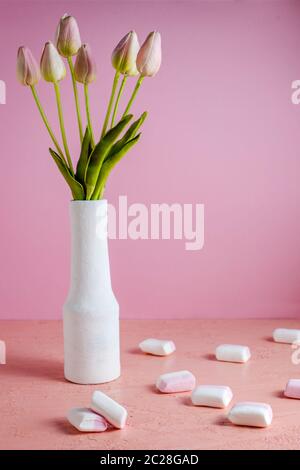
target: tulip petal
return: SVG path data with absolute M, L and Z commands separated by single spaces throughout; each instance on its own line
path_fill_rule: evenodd
M 161 63 L 161 37 L 159 32 L 153 31 L 155 32 L 150 33 L 141 47 L 137 57 L 137 67 L 141 75 L 150 77 L 155 75 L 158 71 L 160 67 Z
M 66 73 L 65 66 L 57 50 L 53 44 L 50 41 L 45 44 L 41 59 L 41 72 L 43 77 L 46 81 L 55 83 L 61 80 L 65 77 Z
M 33 86 L 37 84 L 40 79 L 41 75 L 40 73 L 40 69 L 36 61 L 29 48 L 23 46 L 19 48 L 17 56 L 17 77 L 20 83 L 26 86 Z
M 136 63 L 137 55 L 140 47 L 137 35 L 135 31 L 131 31 L 123 37 L 117 45 L 112 54 L 112 64 L 117 71 L 125 75 L 133 76 L 138 74 Z
M 76 54 L 81 46 L 81 41 L 80 34 L 78 26 L 76 19 L 72 16 L 65 14 L 60 20 L 56 32 L 56 45 L 59 52 L 62 56 L 66 57 L 70 57 Z
M 89 84 L 93 82 L 96 78 L 96 66 L 91 50 L 90 46 L 87 44 L 83 44 L 80 48 L 77 55 L 74 68 L 75 77 L 78 82 L 85 84 Z

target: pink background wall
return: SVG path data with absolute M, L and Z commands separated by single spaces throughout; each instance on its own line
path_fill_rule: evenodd
M 93 118 L 99 117 L 97 128 L 99 132 L 113 75 L 110 59 L 111 50 L 126 31 L 135 28 L 141 41 L 150 30 L 160 29 L 163 40 L 163 65 L 156 79 L 146 79 L 134 109 L 136 115 L 146 108 L 150 113 L 141 142 L 112 174 L 105 196 L 115 204 L 119 195 L 128 195 L 128 203 L 204 203 L 206 212 L 205 245 L 201 252 L 185 252 L 183 241 L 110 241 L 113 286 L 125 318 L 231 317 L 298 317 L 300 309 L 300 107 L 291 103 L 291 81 L 300 78 L 300 1 L 129 1 L 92 2 L 82 1 L 6 1 L 0 0 L 0 39 L 1 49 L 0 78 L 7 83 L 7 104 L 0 107 L 1 156 L 0 213 L 1 226 L 0 237 L 1 276 L 0 280 L 1 318 L 60 318 L 69 278 L 69 240 L 68 207 L 69 193 L 48 154 L 49 139 L 40 120 L 29 90 L 20 86 L 15 80 L 15 59 L 18 46 L 26 43 L 39 58 L 44 41 L 53 38 L 58 18 L 67 11 L 78 18 L 83 39 L 91 44 L 97 59 L 99 72 L 98 82 L 91 87 Z M 78 139 L 70 81 L 68 77 L 62 84 L 64 106 L 70 143 L 74 155 L 78 152 Z M 51 122 L 56 118 L 52 86 L 41 82 L 39 92 Z

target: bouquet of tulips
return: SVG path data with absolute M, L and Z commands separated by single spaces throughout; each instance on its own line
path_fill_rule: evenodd
M 50 42 L 45 43 L 39 67 L 30 50 L 26 47 L 19 47 L 17 58 L 17 77 L 22 84 L 30 87 L 35 101 L 43 121 L 56 149 L 49 148 L 50 154 L 68 185 L 75 200 L 97 200 L 102 198 L 108 177 L 112 169 L 120 160 L 138 141 L 141 135 L 139 131 L 147 115 L 146 111 L 134 122 L 130 125 L 133 115 L 129 113 L 134 100 L 144 78 L 153 76 L 158 72 L 161 62 L 161 40 L 159 32 L 151 32 L 140 48 L 136 32 L 132 31 L 122 38 L 112 53 L 112 64 L 116 71 L 100 138 L 95 140 L 90 112 L 89 86 L 96 78 L 96 65 L 89 45 L 81 43 L 80 32 L 75 18 L 65 14 L 60 20 L 56 34 L 56 46 Z M 81 148 L 75 171 L 69 150 L 66 135 L 59 82 L 66 76 L 66 69 L 62 57 L 67 60 L 72 80 Z M 48 82 L 53 83 L 54 87 L 63 147 L 62 148 L 50 125 L 37 93 L 36 86 L 42 76 Z M 132 76 L 137 76 L 137 81 L 127 105 L 119 120 L 117 118 L 120 101 L 127 79 Z M 86 118 L 87 125 L 84 133 L 78 91 L 77 82 L 83 84 Z M 72 56 L 77 56 L 74 65 Z

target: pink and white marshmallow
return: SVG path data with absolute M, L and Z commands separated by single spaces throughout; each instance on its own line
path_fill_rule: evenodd
M 194 389 L 196 382 L 196 380 L 194 376 L 191 372 L 186 370 L 174 372 L 164 374 L 159 377 L 156 383 L 156 386 L 159 391 L 163 393 L 175 393 L 179 392 L 190 391 Z
M 300 330 L 298 329 L 294 329 L 278 328 L 273 331 L 273 338 L 275 342 L 290 344 L 291 344 L 295 342 L 299 342 L 300 344 Z
M 92 396 L 91 409 L 102 416 L 110 423 L 115 427 L 120 429 L 124 427 L 126 423 L 127 417 L 127 410 L 122 406 L 104 393 L 100 391 L 95 391 Z
M 300 379 L 290 379 L 287 384 L 285 389 L 284 394 L 285 396 L 291 398 L 300 399 Z
M 6 364 L 6 343 L 2 340 L 0 340 L 0 364 Z
M 229 386 L 215 385 L 199 385 L 192 393 L 191 399 L 193 404 L 197 406 L 204 406 L 218 408 L 224 408 L 228 406 L 232 399 L 233 395 L 231 390 Z
M 169 355 L 175 351 L 176 349 L 174 342 L 170 340 L 161 340 L 152 338 L 148 338 L 143 341 L 139 344 L 139 348 L 144 352 L 148 354 L 160 356 L 165 356 Z
M 245 363 L 250 359 L 251 355 L 250 350 L 247 346 L 230 344 L 220 344 L 216 349 L 215 354 L 217 360 L 222 361 L 230 362 Z
M 244 426 L 259 427 L 267 427 L 271 424 L 273 416 L 272 408 L 269 404 L 256 402 L 240 402 L 233 406 L 230 411 L 228 417 L 229 421 L 236 425 Z
M 105 418 L 93 412 L 87 408 L 72 408 L 68 413 L 67 417 L 69 422 L 78 430 L 82 432 L 102 432 L 107 430 L 108 424 Z

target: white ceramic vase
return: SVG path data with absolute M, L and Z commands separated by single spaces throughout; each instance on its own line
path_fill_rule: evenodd
M 119 307 L 111 287 L 110 270 L 107 237 L 107 200 L 98 201 L 71 201 L 70 206 L 72 247 L 71 260 L 71 280 L 69 293 L 63 309 L 64 345 L 64 368 L 65 378 L 70 381 L 81 384 L 97 384 L 112 381 L 120 376 L 119 325 Z

